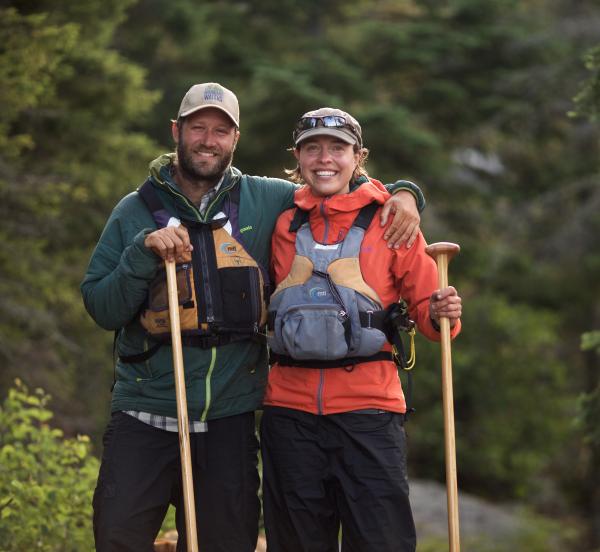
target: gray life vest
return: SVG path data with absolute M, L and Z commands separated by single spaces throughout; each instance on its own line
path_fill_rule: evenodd
M 392 353 L 380 350 L 386 341 L 387 310 L 383 308 L 379 295 L 364 281 L 359 262 L 359 254 L 364 235 L 379 205 L 373 203 L 362 208 L 343 241 L 329 245 L 319 243 L 314 240 L 308 220 L 308 213 L 298 209 L 289 230 L 296 233 L 296 252 L 289 275 L 277 287 L 270 300 L 268 342 L 271 353 L 271 362 L 278 362 L 282 365 L 321 368 L 346 366 L 377 360 L 393 360 Z

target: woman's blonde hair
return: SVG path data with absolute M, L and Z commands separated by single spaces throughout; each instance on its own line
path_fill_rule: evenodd
M 352 182 L 362 176 L 369 178 L 366 168 L 366 164 L 369 153 L 368 149 L 355 144 L 353 147 L 355 153 L 359 153 L 359 158 L 357 166 L 352 175 Z M 300 164 L 298 162 L 294 169 L 284 169 L 284 171 L 290 180 L 299 184 L 306 184 L 302 177 Z M 289 148 L 289 151 L 299 151 L 303 143 L 299 143 L 295 148 Z

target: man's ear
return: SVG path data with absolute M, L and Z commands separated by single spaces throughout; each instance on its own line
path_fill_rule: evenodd
M 293 149 L 293 154 L 297 161 L 299 161 L 299 147 L 297 147 Z
M 234 142 L 233 147 L 234 152 L 237 146 L 240 136 L 240 131 L 236 129 L 235 134 Z
M 177 121 L 172 121 L 172 136 L 175 143 L 178 144 L 179 140 L 179 127 Z

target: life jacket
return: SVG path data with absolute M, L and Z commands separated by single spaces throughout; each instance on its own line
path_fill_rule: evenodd
M 390 310 L 383 308 L 377 293 L 365 281 L 360 270 L 359 255 L 364 235 L 372 220 L 379 205 L 372 203 L 362 208 L 356 217 L 344 240 L 335 244 L 325 245 L 315 241 L 310 228 L 308 212 L 297 208 L 289 230 L 296 233 L 296 252 L 289 274 L 277 287 L 270 299 L 268 342 L 271 353 L 271 362 L 277 362 L 285 366 L 324 368 L 347 366 L 377 360 L 390 360 L 394 358 L 391 352 L 382 350 L 390 328 L 388 321 Z
M 219 217 L 211 221 L 204 222 L 181 218 L 180 223 L 188 229 L 193 250 L 185 261 L 176 264 L 177 285 L 182 341 L 184 345 L 208 348 L 255 337 L 264 332 L 267 316 L 266 303 L 268 299 L 269 280 L 267 271 L 249 254 L 243 245 L 239 225 L 239 206 L 240 188 L 239 179 L 229 193 Z M 141 355 L 120 358 L 125 362 L 139 362 L 152 355 L 161 344 L 171 340 L 166 273 L 163 265 L 150 285 L 147 303 L 140 314 L 140 322 L 150 336 L 159 341 L 157 345 Z M 166 227 L 173 216 L 163 205 L 151 181 L 147 180 L 137 191 L 150 211 L 159 229 Z

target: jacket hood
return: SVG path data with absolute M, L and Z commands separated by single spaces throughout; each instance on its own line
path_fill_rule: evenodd
M 160 155 L 149 164 L 149 175 L 160 192 L 167 194 L 170 199 L 176 201 L 178 211 L 185 217 L 194 220 L 202 218 L 199 213 L 198 209 L 190 202 L 177 185 L 173 178 L 173 168 L 176 158 L 175 152 Z M 220 193 L 229 189 L 241 178 L 242 174 L 239 170 L 231 166 L 224 173 L 224 180 L 220 189 Z
M 353 223 L 356 216 L 361 208 L 374 202 L 381 205 L 390 197 L 382 183 L 376 180 L 363 177 L 352 183 L 350 192 L 346 194 L 339 194 L 327 197 L 313 195 L 310 186 L 304 186 L 295 193 L 295 204 L 301 209 L 309 212 L 309 221 L 314 238 L 321 243 L 335 243 L 344 239 Z
M 149 167 L 149 173 L 155 182 L 161 186 L 166 186 L 171 183 L 172 183 L 171 168 L 173 166 L 176 156 L 175 152 L 162 155 L 150 162 Z
M 306 185 L 296 191 L 294 201 L 297 206 L 302 209 L 308 211 L 320 206 L 326 198 L 328 210 L 333 214 L 336 212 L 350 212 L 355 211 L 368 204 L 375 202 L 382 205 L 386 202 L 390 195 L 381 182 L 375 179 L 369 179 L 365 177 L 361 177 L 354 182 L 350 192 L 346 194 L 339 194 L 327 197 L 313 195 L 311 187 Z

